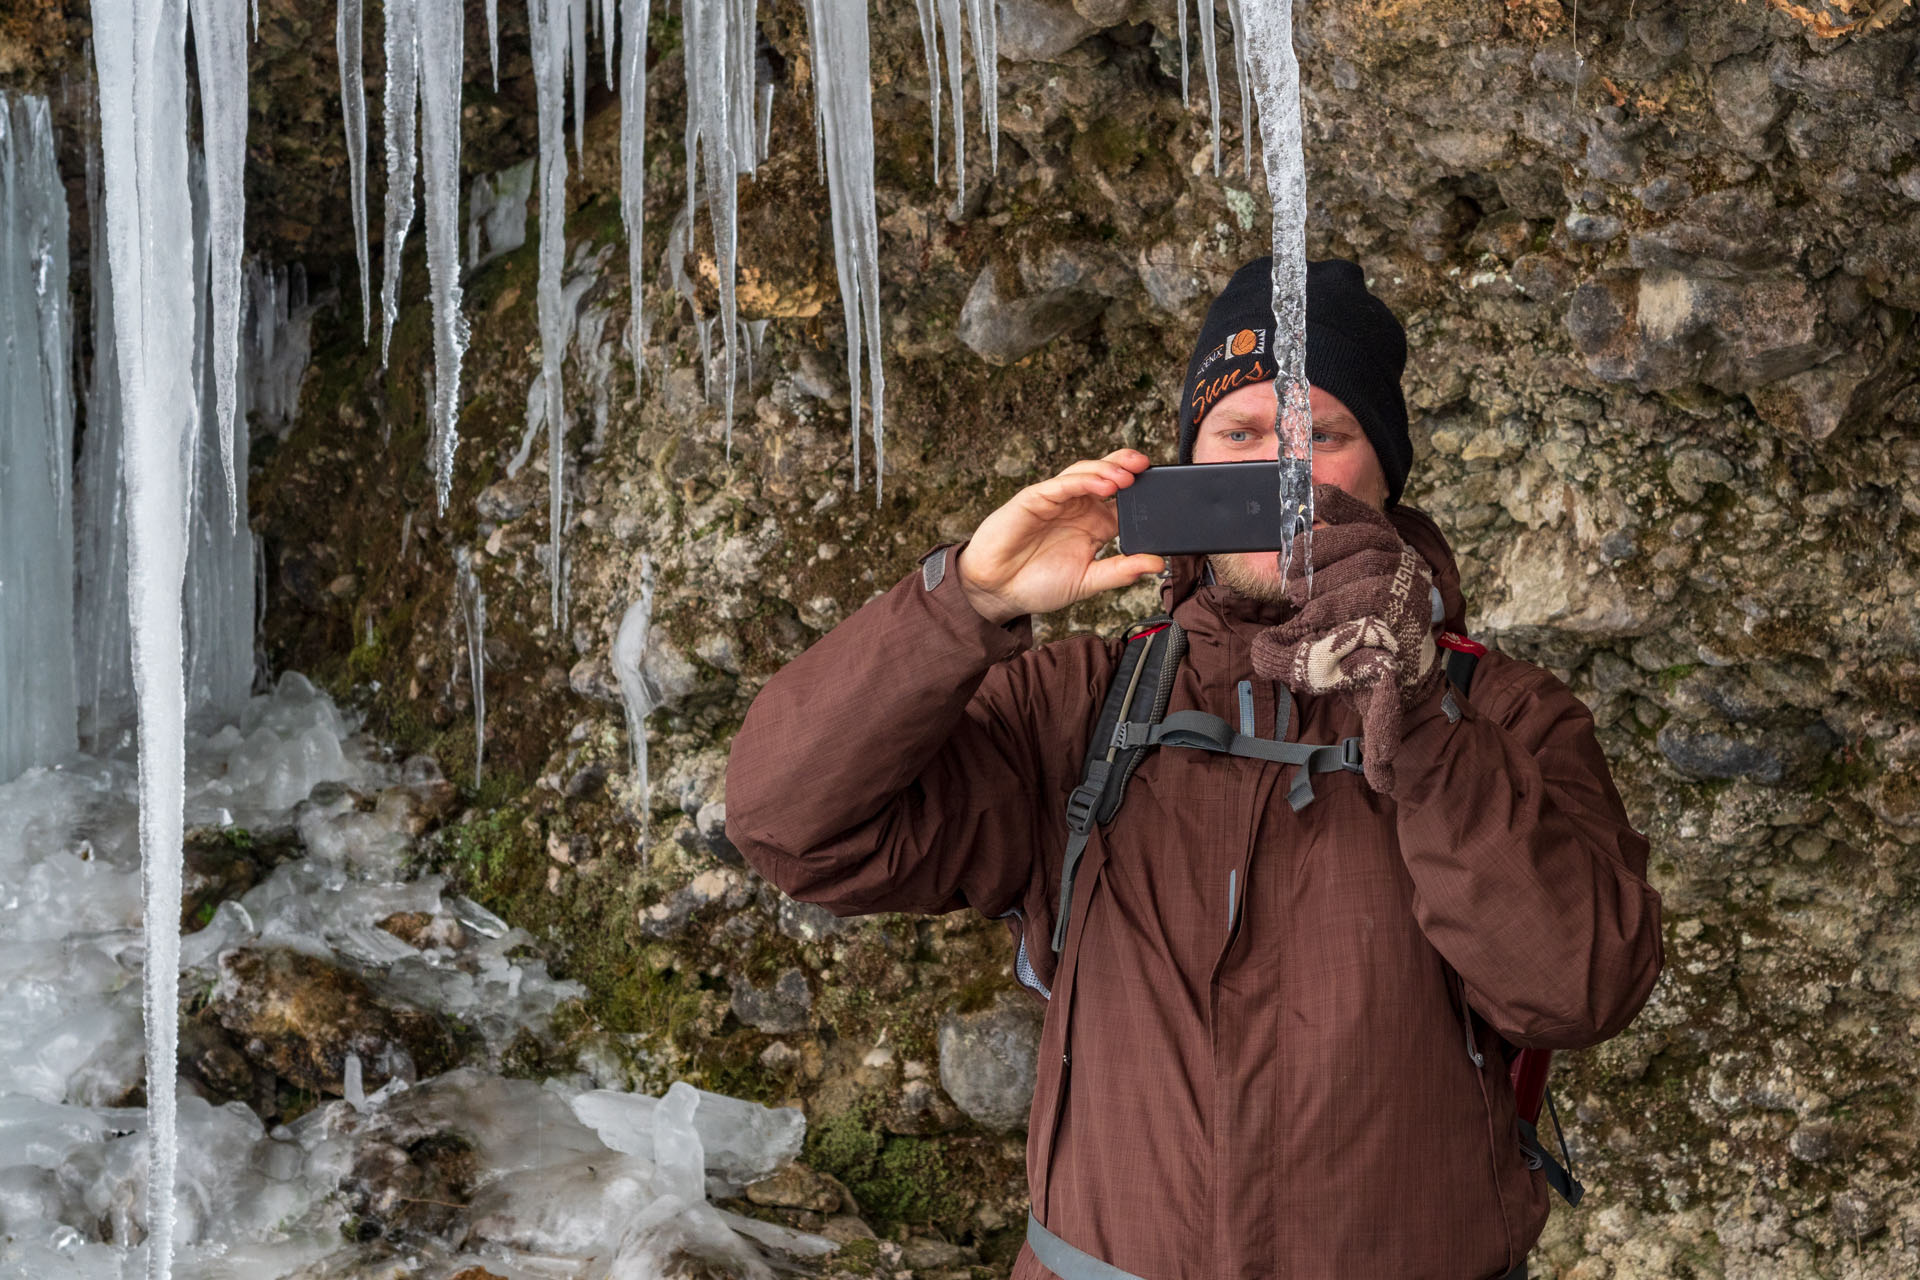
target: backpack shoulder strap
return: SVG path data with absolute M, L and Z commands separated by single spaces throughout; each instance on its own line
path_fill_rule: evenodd
M 1122 652 L 1087 749 L 1081 782 L 1068 799 L 1066 816 L 1069 833 L 1062 869 L 1060 894 L 1051 946 L 1057 955 L 1065 947 L 1075 876 L 1093 827 L 1109 821 L 1120 806 L 1127 783 L 1151 744 L 1144 742 L 1123 747 L 1115 744 L 1117 726 L 1142 717 L 1154 723 L 1164 716 L 1179 663 L 1186 649 L 1185 631 L 1169 615 L 1160 615 L 1135 624 L 1127 630 Z

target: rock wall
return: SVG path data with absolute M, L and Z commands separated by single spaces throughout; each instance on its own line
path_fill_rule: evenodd
M 925 62 L 913 13 L 892 5 L 873 26 L 887 400 L 886 499 L 876 504 L 870 444 L 854 471 L 842 322 L 811 135 L 810 70 L 800 6 L 777 0 L 759 16 L 776 85 L 771 160 L 741 188 L 742 314 L 766 321 L 729 430 L 665 254 L 682 250 L 704 314 L 716 311 L 706 215 L 675 236 L 685 199 L 678 14 L 655 13 L 649 152 L 649 338 L 638 383 L 621 340 L 630 311 L 617 206 L 617 104 L 596 84 L 569 202 L 568 619 L 549 622 L 544 440 L 514 467 L 538 362 L 531 241 L 470 274 L 473 328 L 453 508 L 436 518 L 423 456 L 429 339 L 418 241 L 389 369 L 360 344 L 327 3 L 263 0 L 249 184 L 252 247 L 337 282 L 293 432 L 255 447 L 254 521 L 270 548 L 272 661 L 319 673 L 404 748 L 434 750 L 463 788 L 466 810 L 439 848 L 483 900 L 551 938 L 559 966 L 594 990 L 579 1031 L 543 1064 L 656 1087 L 674 1077 L 809 1108 L 811 1164 L 842 1179 L 873 1221 L 939 1232 L 972 1254 L 915 1243 L 924 1271 L 1008 1264 L 1022 1211 L 1019 1045 L 1032 1039 L 999 927 L 961 918 L 843 922 L 781 897 L 742 868 L 722 834 L 726 745 L 760 682 L 941 540 L 959 537 L 1024 483 L 1125 443 L 1168 458 L 1190 335 L 1217 285 L 1267 245 L 1262 176 L 1249 172 L 1223 11 L 1220 168 L 1214 166 L 1197 34 L 1186 102 L 1172 5 L 1107 0 L 1001 0 L 1000 167 L 970 123 L 966 200 L 933 180 Z M 1416 460 L 1409 494 L 1456 539 L 1478 635 L 1555 670 L 1590 704 L 1667 902 L 1668 970 L 1643 1016 L 1613 1043 L 1563 1059 L 1557 1092 L 1589 1201 L 1554 1214 L 1534 1267 L 1560 1277 L 1900 1275 L 1919 1271 L 1920 1025 L 1920 421 L 1912 315 L 1920 305 L 1920 22 L 1906 3 L 1614 0 L 1358 0 L 1299 9 L 1313 254 L 1355 256 L 1409 327 Z M 530 155 L 533 95 L 522 13 L 503 5 L 501 87 L 490 89 L 479 5 L 468 17 L 467 163 L 477 177 Z M 637 795 L 608 648 L 653 565 L 651 796 Z M 453 549 L 468 548 L 487 596 L 487 766 L 475 777 L 466 655 L 454 597 Z M 1145 589 L 1039 621 L 1042 635 L 1118 624 L 1153 607 Z M 60 65 L 20 55 L 0 24 L 0 74 L 50 81 Z

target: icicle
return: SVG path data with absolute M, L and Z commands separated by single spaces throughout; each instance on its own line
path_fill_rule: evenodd
M 12 99 L 0 92 L 0 783 L 30 767 L 51 762 L 75 750 L 74 591 L 74 528 L 71 502 L 74 405 L 70 371 L 73 351 L 68 262 L 68 206 L 57 164 L 48 103 L 43 97 Z
M 610 91 L 618 88 L 615 75 L 615 58 L 617 10 L 618 0 L 600 0 L 600 34 L 604 52 L 606 84 Z
M 361 290 L 363 321 L 363 343 L 370 341 L 371 306 L 366 191 L 366 113 L 364 84 L 362 0 L 339 0 L 336 28 L 336 46 L 340 71 L 342 102 L 351 191 L 350 201 Z M 495 0 L 488 0 L 490 19 Z
M 357 1114 L 365 1114 L 369 1108 L 364 1090 L 363 1065 L 357 1053 L 349 1052 L 346 1057 L 343 1072 L 342 1096 Z
M 387 365 L 393 328 L 397 318 L 404 243 L 413 219 L 416 158 L 416 119 L 419 72 L 415 0 L 386 0 L 384 122 L 387 165 L 382 299 L 383 313 L 382 369 Z
M 1213 167 L 1215 176 L 1219 176 L 1221 170 L 1220 149 L 1220 119 L 1217 53 L 1215 30 L 1215 13 L 1213 0 L 1196 0 L 1199 9 L 1203 62 L 1207 76 L 1212 134 Z
M 464 546 L 455 548 L 457 602 L 466 635 L 474 712 L 475 746 L 474 787 L 478 787 L 482 779 L 485 744 L 485 641 L 486 609 L 484 592 L 472 567 L 470 553 Z
M 964 205 L 966 179 L 964 126 L 964 80 L 962 70 L 963 32 L 961 22 L 961 0 L 936 0 L 947 60 L 949 89 L 952 97 L 952 123 L 954 138 L 953 163 L 956 181 L 956 195 L 953 208 L 956 216 Z
M 562 496 L 563 492 L 565 413 L 562 379 L 565 322 L 561 312 L 561 278 L 565 254 L 565 192 L 567 168 L 564 145 L 564 83 L 570 0 L 527 0 L 535 77 L 540 159 L 540 233 L 537 308 L 542 347 L 542 380 L 545 390 L 548 441 L 551 615 L 558 628 L 561 605 Z
M 938 28 L 934 0 L 916 0 L 919 22 L 928 72 L 932 143 L 932 175 L 935 186 L 939 184 L 940 158 L 940 102 L 942 86 L 937 32 Z M 816 112 L 816 128 L 818 128 L 818 117 Z
M 461 309 L 459 232 L 461 91 L 464 42 L 464 0 L 419 0 L 418 33 L 421 73 L 420 85 L 422 165 L 426 202 L 427 253 L 434 321 L 435 382 L 429 451 L 440 513 L 445 513 L 451 489 L 457 437 L 462 359 L 469 343 L 469 325 Z
M 570 58 L 573 74 L 573 89 L 575 154 L 576 160 L 584 157 L 584 127 L 588 70 L 586 21 L 590 0 L 559 0 L 565 7 L 571 42 Z
M 856 483 L 859 469 L 860 375 L 863 330 L 868 344 L 876 506 L 882 500 L 884 472 L 884 380 L 881 367 L 877 224 L 874 199 L 874 147 L 869 52 L 864 0 L 806 0 L 827 171 L 837 274 L 847 330 L 849 383 Z
M 485 0 L 485 15 L 488 34 L 489 62 L 492 78 L 493 91 L 497 94 L 499 89 L 498 66 L 498 0 Z
M 128 417 L 123 464 L 127 493 L 133 668 L 138 704 L 148 1118 L 148 1280 L 168 1280 L 175 1230 L 173 1192 L 176 1162 L 179 936 L 184 790 L 184 708 L 181 613 L 185 544 L 184 514 L 195 416 L 192 343 L 196 282 L 191 276 L 189 192 L 180 177 L 187 172 L 184 0 L 96 0 L 91 13 L 100 94 L 106 209 L 122 398 Z
M 103 752 L 111 747 L 113 733 L 134 719 L 134 699 L 129 624 L 125 492 L 120 463 L 124 430 L 113 308 L 112 268 L 108 246 L 98 137 L 88 147 L 87 189 L 91 238 L 93 362 L 77 478 L 78 510 L 75 646 L 81 742 L 91 751 Z
M 625 33 L 621 87 L 621 210 L 628 240 L 628 258 L 631 316 L 628 340 L 634 368 L 635 388 L 639 387 L 643 373 L 647 336 L 647 317 L 643 299 L 644 263 L 643 257 L 646 95 L 647 84 L 646 67 L 651 0 L 623 0 L 622 27 Z
M 209 292 L 200 292 L 193 319 L 196 424 L 186 510 L 187 542 L 183 592 L 183 628 L 185 652 L 185 714 L 189 722 L 209 729 L 238 717 L 252 688 L 253 542 L 251 531 L 235 520 L 225 497 L 212 491 L 225 448 L 234 448 L 237 487 L 231 497 L 244 512 L 247 500 L 248 436 L 244 429 L 251 377 L 235 378 L 236 412 L 242 428 L 236 439 L 225 430 L 216 408 L 219 314 Z M 211 164 L 194 148 L 190 157 L 188 180 L 193 208 L 192 265 L 195 281 L 208 280 L 220 230 L 213 211 Z M 284 309 L 291 299 L 281 292 L 274 300 L 277 309 Z M 243 363 L 236 373 L 250 374 Z
M 1184 109 L 1189 100 L 1190 92 L 1188 30 L 1187 10 L 1192 0 L 1175 0 L 1178 16 L 1181 65 L 1182 103 Z
M 997 21 L 995 0 L 966 0 L 976 73 L 979 81 L 983 130 L 988 134 L 990 146 L 990 171 L 997 173 Z
M 244 0 L 191 0 L 191 16 L 196 54 L 211 238 L 209 265 L 212 308 L 214 395 L 221 438 L 219 455 L 229 503 L 229 520 L 238 526 L 242 520 L 235 482 L 236 380 L 242 300 L 240 280 L 244 248 L 244 176 L 248 111 L 247 14 Z
M 736 348 L 731 338 L 737 319 L 735 280 L 737 236 L 736 174 L 746 170 L 734 146 L 740 111 L 752 112 L 751 62 L 742 68 L 738 59 L 739 26 L 743 21 L 750 33 L 753 20 L 753 0 L 683 0 L 688 108 L 686 131 L 690 217 L 695 204 L 696 158 L 701 162 L 714 241 L 723 336 L 728 338 L 724 367 L 724 396 L 727 445 L 730 451 L 736 372 Z
M 1251 79 L 1245 13 L 1247 0 L 1227 0 L 1234 41 L 1235 67 L 1240 89 L 1243 148 L 1243 168 L 1250 182 L 1252 175 L 1252 143 L 1254 127 L 1250 97 Z
M 1279 563 L 1284 584 L 1296 533 L 1306 538 L 1307 588 L 1311 592 L 1312 468 L 1312 433 L 1309 389 L 1305 373 L 1306 279 L 1305 242 L 1306 200 L 1298 64 L 1293 45 L 1291 5 L 1277 4 L 1256 7 L 1246 15 L 1249 64 L 1258 95 L 1263 154 L 1272 208 L 1272 306 L 1275 319 L 1273 355 L 1278 372 L 1275 389 L 1282 469 L 1278 496 L 1284 521 Z
M 654 593 L 654 565 L 644 551 L 641 555 L 641 584 L 639 598 L 628 607 L 620 622 L 610 656 L 625 707 L 640 819 L 644 827 L 650 813 L 646 726 L 645 721 L 658 699 L 644 672 Z

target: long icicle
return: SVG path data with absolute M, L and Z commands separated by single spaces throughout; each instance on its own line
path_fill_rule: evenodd
M 248 107 L 247 0 L 191 0 L 191 17 L 196 55 L 210 226 L 210 276 L 214 388 L 220 438 L 220 456 L 230 519 L 237 528 L 242 519 L 234 476 L 234 442 L 240 318 L 245 302 L 240 283 L 244 252 L 244 182 Z
M 650 0 L 623 0 L 621 23 L 624 33 L 621 85 L 621 211 L 628 239 L 631 319 L 629 337 L 636 390 L 640 384 L 644 368 L 647 328 L 643 294 L 645 267 L 643 255 L 648 25 L 650 20 Z
M 564 223 L 567 168 L 564 119 L 565 72 L 570 18 L 568 0 L 527 0 L 535 78 L 539 141 L 539 175 L 540 187 L 537 307 L 548 434 L 551 614 L 556 629 L 561 618 L 565 410 L 562 377 L 565 337 L 561 292 L 566 240 Z
M 341 80 L 342 110 L 350 178 L 350 201 L 361 292 L 363 320 L 363 344 L 370 341 L 371 306 L 366 185 L 367 124 L 364 81 L 362 0 L 340 0 L 336 24 L 336 46 Z M 488 0 L 491 15 L 493 0 Z
M 382 369 L 387 365 L 393 328 L 397 318 L 404 243 L 414 216 L 418 71 L 415 0 L 385 0 L 385 144 L 387 164 L 382 301 L 383 318 Z
M 882 501 L 884 477 L 884 380 L 881 369 L 877 223 L 874 200 L 874 146 L 869 51 L 864 0 L 806 0 L 827 171 L 837 274 L 847 328 L 851 420 L 857 484 L 860 428 L 860 372 L 863 326 L 868 349 L 876 506 Z
M 570 59 L 573 73 L 573 87 L 575 159 L 582 159 L 584 155 L 584 123 L 586 112 L 586 92 L 588 76 L 587 39 L 587 17 L 590 0 L 566 0 L 567 27 L 570 33 L 571 49 Z
M 737 313 L 735 279 L 737 239 L 736 175 L 743 170 L 733 146 L 736 86 L 729 77 L 730 20 L 738 17 L 725 1 L 682 0 L 688 97 L 687 142 L 690 214 L 694 205 L 695 161 L 704 180 L 715 251 L 721 309 L 721 334 L 725 341 L 724 394 L 727 451 L 730 456 L 737 359 Z M 743 101 L 751 105 L 751 79 Z
M 456 448 L 462 362 L 469 340 L 468 322 L 462 311 L 459 242 L 461 88 L 464 44 L 464 0 L 419 0 L 418 27 L 421 73 L 421 137 L 426 210 L 427 253 L 434 322 L 435 377 L 430 439 L 430 466 L 435 477 L 439 512 L 444 515 L 450 494 Z
M 928 70 L 929 100 L 931 120 L 932 154 L 932 176 L 935 186 L 939 184 L 940 158 L 940 101 L 942 89 L 935 0 L 916 0 L 920 28 Z
M 496 94 L 499 88 L 498 61 L 498 0 L 485 0 L 485 16 L 488 34 L 489 60 L 493 90 Z
M 1284 522 L 1279 563 L 1283 584 L 1291 562 L 1294 536 L 1306 539 L 1307 589 L 1312 589 L 1312 419 L 1304 359 L 1306 339 L 1305 181 L 1298 62 L 1293 45 L 1291 4 L 1254 6 L 1246 15 L 1249 62 L 1259 104 L 1259 124 L 1272 211 L 1272 307 L 1275 320 L 1272 351 L 1278 374 L 1274 385 L 1282 467 L 1278 497 Z
M 192 374 L 195 284 L 191 270 L 191 214 L 187 175 L 184 0 L 96 0 L 92 11 L 94 50 L 100 93 L 108 242 L 116 318 L 116 349 L 128 422 L 122 451 L 127 497 L 132 662 L 138 710 L 148 1111 L 147 1270 L 148 1280 L 169 1280 L 175 1228 L 173 1194 L 176 1169 L 179 927 L 182 880 L 184 781 L 184 715 L 182 605 L 190 443 L 197 412 Z
M 1221 169 L 1220 146 L 1220 120 L 1218 67 L 1215 25 L 1216 17 L 1212 0 L 1198 0 L 1203 58 L 1208 84 L 1212 137 L 1213 169 L 1215 176 L 1219 176 Z
M 1243 144 L 1243 166 L 1249 183 L 1252 177 L 1252 142 L 1255 130 L 1251 100 L 1251 74 L 1246 25 L 1247 0 L 1228 0 L 1228 9 L 1233 32 L 1236 74 L 1239 82 L 1241 102 L 1241 124 Z

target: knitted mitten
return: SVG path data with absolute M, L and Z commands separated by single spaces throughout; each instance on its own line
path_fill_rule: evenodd
M 1421 556 L 1403 541 L 1386 516 L 1334 486 L 1315 486 L 1315 513 L 1326 525 L 1313 532 L 1313 595 L 1307 597 L 1302 544 L 1297 543 L 1288 579 L 1290 599 L 1300 612 L 1256 638 L 1251 655 L 1256 673 L 1284 683 L 1298 695 L 1345 692 L 1360 713 L 1363 725 L 1365 776 L 1376 791 L 1391 795 L 1395 786 L 1393 764 L 1400 743 L 1403 713 L 1435 690 L 1443 675 L 1433 634 L 1432 575 Z

